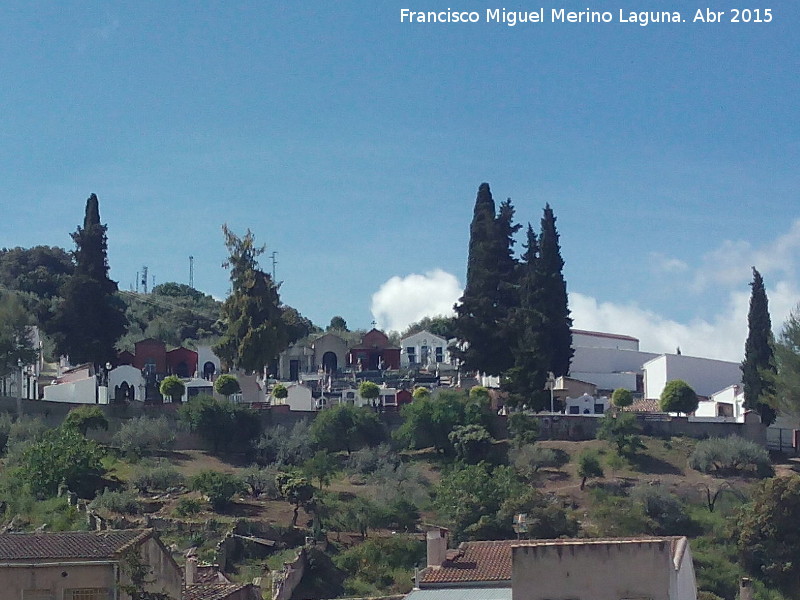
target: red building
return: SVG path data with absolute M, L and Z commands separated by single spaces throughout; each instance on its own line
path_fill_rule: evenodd
M 390 344 L 387 335 L 377 329 L 373 329 L 364 335 L 360 344 L 350 349 L 348 356 L 348 366 L 360 370 L 374 370 L 399 369 L 401 349 Z

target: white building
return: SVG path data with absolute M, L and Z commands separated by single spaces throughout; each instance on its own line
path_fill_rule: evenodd
M 644 378 L 644 399 L 659 399 L 665 386 L 669 381 L 678 380 L 683 380 L 700 396 L 709 397 L 713 394 L 730 386 L 740 384 L 742 375 L 739 363 L 674 354 L 663 354 L 643 364 Z
M 633 337 L 608 333 L 573 330 L 573 347 L 574 353 L 570 368 L 570 377 L 596 385 L 600 390 L 613 390 L 621 388 L 634 392 L 642 391 L 642 367 L 644 363 L 659 356 L 655 353 L 643 352 L 639 350 L 639 340 Z
M 576 398 L 567 397 L 565 401 L 565 413 L 572 415 L 592 415 L 603 416 L 610 406 L 610 401 L 608 397 L 604 396 L 596 397 L 588 394 L 584 394 Z
M 400 367 L 404 369 L 418 367 L 434 370 L 450 366 L 451 360 L 447 340 L 428 331 L 424 330 L 404 338 L 400 343 L 401 351 Z
M 197 372 L 196 376 L 200 378 L 212 381 L 221 373 L 221 365 L 219 357 L 215 355 L 210 346 L 197 346 Z
M 713 419 L 717 421 L 743 423 L 745 420 L 744 395 L 743 388 L 739 385 L 731 385 L 724 389 L 712 394 L 708 400 L 701 400 L 698 405 L 697 409 L 694 413 L 694 418 L 701 418 L 704 420 Z M 689 420 L 693 420 L 691 416 Z
M 287 388 L 288 394 L 286 398 L 280 399 L 270 395 L 271 404 L 274 406 L 288 405 L 290 411 L 312 411 L 316 410 L 316 405 L 312 395 L 312 390 L 308 387 L 299 383 L 291 383 L 284 386 Z
M 112 401 L 145 401 L 145 379 L 140 370 L 130 365 L 121 365 L 109 371 L 108 376 L 109 396 Z

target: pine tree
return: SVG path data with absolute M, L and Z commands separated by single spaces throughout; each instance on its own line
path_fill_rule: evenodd
M 751 295 L 748 316 L 748 335 L 745 345 L 745 356 L 741 366 L 745 400 L 744 404 L 745 408 L 758 411 L 763 423 L 769 425 L 775 421 L 776 411 L 768 403 L 768 399 L 774 396 L 774 385 L 776 369 L 773 354 L 773 339 L 767 297 L 762 276 L 753 266 L 753 279 L 751 283 Z
M 557 377 L 567 375 L 573 354 L 571 329 L 572 325 L 568 303 L 566 284 L 563 275 L 564 262 L 561 256 L 559 242 L 559 235 L 556 228 L 556 219 L 551 208 L 547 203 L 541 223 L 541 231 L 539 240 L 540 254 L 539 262 L 542 292 L 541 297 L 541 311 L 544 317 L 546 344 L 550 352 L 549 370 Z
M 249 230 L 241 239 L 223 225 L 226 246 L 229 252 L 229 257 L 223 266 L 231 270 L 232 292 L 223 305 L 222 312 L 226 329 L 219 343 L 214 347 L 214 351 L 230 365 L 249 371 L 259 373 L 287 346 L 288 338 L 277 287 L 270 275 L 258 268 L 257 257 L 264 252 L 264 247 L 256 247 L 253 234 Z
M 456 351 L 464 369 L 498 376 L 513 364 L 512 348 L 508 341 L 509 325 L 509 312 L 516 304 L 514 273 L 517 264 L 512 253 L 513 236 L 520 226 L 512 224 L 514 211 L 509 200 L 501 204 L 499 216 L 495 214 L 495 205 L 488 183 L 483 183 L 479 188 L 471 224 L 466 285 L 463 295 L 456 307 L 455 331 L 465 347 Z
M 92 194 L 87 200 L 83 225 L 71 235 L 76 246 L 73 256 L 75 267 L 74 271 L 62 288 L 61 293 L 63 300 L 56 310 L 54 318 L 48 325 L 48 331 L 53 338 L 58 352 L 69 357 L 73 364 L 89 362 L 95 365 L 96 369 L 108 362 L 114 361 L 116 357 L 115 343 L 125 332 L 127 324 L 124 303 L 116 294 L 118 285 L 108 277 L 107 242 L 107 226 L 100 223 L 99 204 L 96 194 Z

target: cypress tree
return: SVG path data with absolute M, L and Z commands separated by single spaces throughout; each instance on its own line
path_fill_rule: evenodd
M 768 403 L 768 399 L 774 395 L 774 385 L 776 369 L 773 354 L 773 339 L 767 297 L 762 276 L 753 266 L 753 276 L 748 316 L 748 335 L 745 345 L 745 356 L 741 366 L 745 408 L 757 411 L 763 423 L 770 425 L 775 421 L 776 411 Z
M 563 275 L 564 262 L 561 256 L 559 242 L 559 235 L 556 228 L 556 219 L 550 206 L 546 204 L 541 222 L 541 231 L 539 241 L 540 254 L 539 259 L 542 294 L 541 295 L 541 311 L 544 317 L 543 326 L 545 330 L 546 347 L 550 349 L 549 369 L 556 377 L 568 374 L 573 353 L 571 328 L 573 323 L 570 315 L 566 285 Z
M 253 234 L 248 230 L 244 237 L 240 238 L 223 225 L 226 246 L 230 256 L 224 264 L 231 272 L 232 292 L 223 305 L 222 312 L 225 331 L 219 343 L 214 346 L 214 352 L 230 365 L 249 371 L 259 373 L 287 346 L 288 334 L 279 297 L 278 288 L 271 276 L 258 267 L 257 257 L 264 252 L 264 247 L 255 247 Z
M 519 305 L 512 311 L 512 320 L 515 337 L 513 345 L 514 365 L 506 372 L 503 387 L 509 394 L 509 404 L 513 406 L 525 405 L 535 410 L 547 408 L 547 396 L 544 390 L 549 362 L 549 356 L 545 343 L 543 323 L 544 319 L 541 309 L 542 297 L 541 275 L 539 261 L 539 248 L 536 234 L 529 223 L 526 234 L 527 240 L 525 246 L 526 250 L 518 269 L 518 291 Z
M 69 357 L 73 364 L 91 362 L 98 370 L 102 364 L 116 360 L 115 342 L 125 333 L 127 324 L 124 303 L 116 294 L 118 285 L 108 277 L 109 267 L 107 257 L 107 226 L 100 223 L 99 204 L 96 194 L 91 194 L 86 203 L 84 222 L 71 236 L 76 246 L 73 256 L 75 267 L 74 272 L 65 283 L 61 291 L 62 300 L 49 327 L 49 332 L 53 338 L 58 352 Z
M 498 216 L 488 183 L 482 183 L 479 188 L 471 222 L 466 285 L 463 295 L 455 307 L 457 315 L 454 326 L 457 336 L 464 343 L 462 349 L 453 349 L 467 371 L 477 371 L 492 375 L 499 375 L 513 364 L 512 348 L 508 341 L 509 327 L 509 310 L 515 306 L 516 298 L 514 275 L 516 263 L 512 253 L 513 235 L 520 226 L 512 224 L 514 211 L 510 201 L 503 202 Z

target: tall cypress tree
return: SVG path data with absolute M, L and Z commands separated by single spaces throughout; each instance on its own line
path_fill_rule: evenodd
M 464 343 L 464 348 L 455 351 L 465 369 L 477 371 L 493 375 L 499 375 L 513 364 L 512 348 L 508 341 L 509 327 L 509 312 L 516 302 L 514 274 L 516 263 L 512 252 L 513 236 L 520 226 L 512 224 L 514 211 L 510 201 L 503 202 L 498 216 L 488 183 L 482 183 L 479 188 L 470 229 L 470 235 L 466 285 L 463 296 L 455 307 L 457 314 L 454 327 L 458 338 Z
M 98 369 L 103 365 L 116 359 L 115 343 L 125 332 L 127 324 L 124 303 L 116 294 L 118 285 L 108 277 L 107 242 L 107 226 L 100 223 L 99 204 L 96 194 L 91 194 L 86 203 L 83 225 L 71 235 L 76 247 L 73 256 L 75 267 L 74 272 L 61 289 L 62 302 L 57 309 L 48 331 L 54 339 L 56 349 L 60 354 L 68 356 L 73 364 L 90 362 Z
M 544 390 L 550 359 L 545 337 L 544 316 L 541 311 L 543 289 L 541 283 L 541 274 L 539 260 L 539 247 L 536 235 L 532 227 L 528 223 L 526 249 L 518 269 L 518 305 L 512 312 L 512 330 L 515 335 L 513 342 L 514 365 L 506 372 L 503 387 L 509 394 L 509 405 L 524 406 L 537 410 L 547 407 Z
M 758 412 L 763 423 L 770 426 L 776 418 L 776 411 L 768 403 L 768 399 L 774 395 L 774 384 L 776 369 L 773 354 L 773 339 L 767 297 L 762 276 L 753 266 L 753 276 L 748 316 L 748 335 L 745 345 L 745 356 L 741 366 L 745 400 L 744 407 Z
M 541 298 L 541 312 L 543 313 L 547 344 L 550 350 L 550 360 L 549 369 L 556 377 L 568 374 L 573 353 L 571 328 L 572 324 L 568 303 L 566 284 L 563 274 L 564 261 L 561 256 L 559 242 L 559 235 L 556 228 L 556 218 L 549 204 L 546 205 L 541 223 L 541 231 L 539 240 L 540 254 L 539 262 L 542 291 Z

